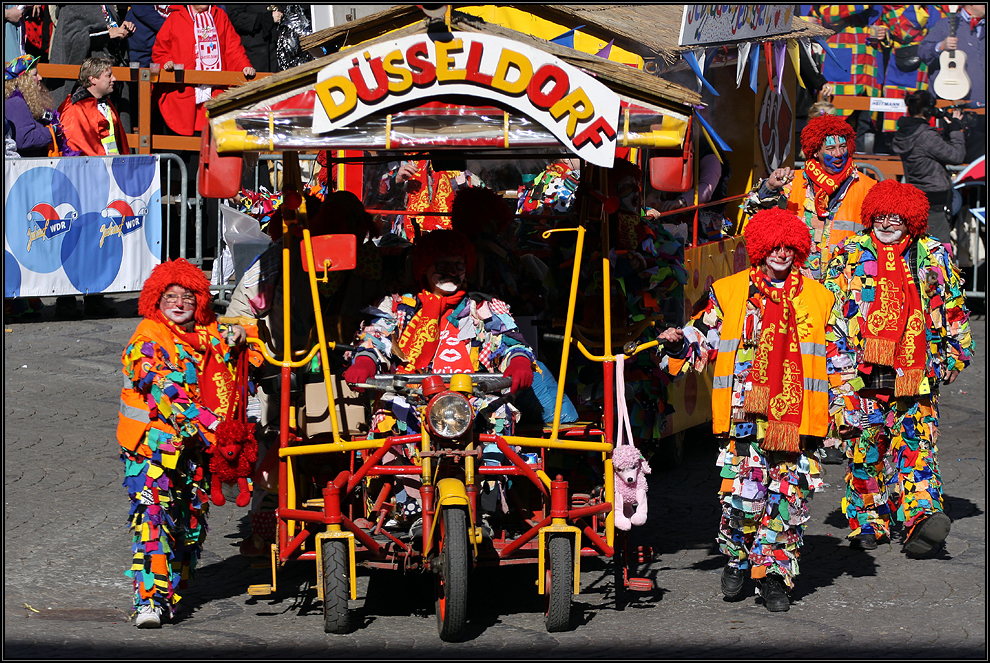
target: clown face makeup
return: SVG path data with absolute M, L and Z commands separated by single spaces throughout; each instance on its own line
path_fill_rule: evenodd
M 898 242 L 905 236 L 906 226 L 898 214 L 890 214 L 874 218 L 873 226 L 873 233 L 877 240 L 884 244 L 893 244 Z
M 178 285 L 171 285 L 162 295 L 159 306 L 162 313 L 168 320 L 191 331 L 194 326 L 194 317 L 197 303 L 195 294 Z
M 432 293 L 436 295 L 451 295 L 463 286 L 466 276 L 466 265 L 463 256 L 445 256 L 436 261 L 427 271 L 427 277 Z
M 819 159 L 823 164 L 828 172 L 837 173 L 844 168 L 849 157 L 847 143 L 845 138 L 840 136 L 831 135 L 826 138 L 819 155 Z
M 787 247 L 781 246 L 773 249 L 767 257 L 763 270 L 767 275 L 776 280 L 783 280 L 790 272 L 794 261 L 795 251 L 792 247 Z

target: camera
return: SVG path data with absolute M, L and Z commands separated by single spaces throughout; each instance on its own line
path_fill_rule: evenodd
M 51 110 L 45 110 L 41 117 L 38 119 L 45 124 L 49 124 L 53 121 L 54 117 Z

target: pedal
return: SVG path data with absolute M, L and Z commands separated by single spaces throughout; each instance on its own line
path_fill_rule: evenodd
M 265 596 L 273 594 L 271 584 L 258 584 L 256 585 L 250 585 L 248 588 L 248 594 L 254 596 Z
M 631 591 L 644 592 L 654 591 L 654 584 L 652 580 L 648 578 L 634 577 L 629 577 L 627 581 L 627 589 Z

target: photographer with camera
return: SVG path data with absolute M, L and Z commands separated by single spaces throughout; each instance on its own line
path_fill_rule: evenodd
M 936 109 L 934 96 L 926 90 L 910 93 L 905 99 L 908 115 L 897 121 L 897 129 L 892 144 L 893 151 L 902 158 L 906 182 L 915 186 L 926 194 L 930 207 L 928 223 L 929 233 L 948 245 L 950 241 L 949 233 L 951 229 L 947 209 L 951 204 L 953 191 L 951 177 L 944 166 L 951 164 L 960 164 L 964 162 L 966 150 L 961 111 L 955 108 L 948 116 L 943 109 Z M 943 131 L 942 135 L 929 124 L 932 117 L 938 117 Z

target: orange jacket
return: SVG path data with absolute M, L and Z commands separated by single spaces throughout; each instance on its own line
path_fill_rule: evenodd
M 68 146 L 86 156 L 107 156 L 102 141 L 110 136 L 110 123 L 98 108 L 98 100 L 85 90 L 78 90 L 64 101 L 59 109 L 61 122 Z M 130 153 L 126 135 L 117 111 L 112 102 L 108 98 L 106 101 L 111 111 L 114 133 L 119 154 L 126 155 Z
M 810 335 L 799 339 L 804 383 L 801 421 L 799 431 L 801 435 L 825 437 L 829 424 L 829 386 L 826 359 L 826 326 L 835 301 L 834 295 L 814 279 L 805 277 L 802 292 L 796 297 L 808 308 Z M 722 321 L 718 353 L 715 364 L 712 398 L 713 430 L 717 435 L 729 432 L 731 421 L 731 401 L 737 351 L 740 345 L 750 284 L 749 270 L 744 270 L 733 275 L 718 280 L 712 286 L 722 312 Z
M 823 268 L 834 248 L 847 238 L 860 233 L 863 229 L 860 218 L 861 203 L 869 191 L 877 182 L 863 173 L 859 173 L 858 180 L 852 183 L 837 210 L 826 223 L 819 245 L 813 248 L 812 253 L 818 252 L 822 255 Z M 786 209 L 792 212 L 804 220 L 805 201 L 806 193 L 804 172 L 802 168 L 795 173 Z M 828 246 L 822 246 L 827 238 Z M 812 227 L 812 237 L 816 235 Z

